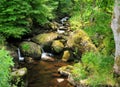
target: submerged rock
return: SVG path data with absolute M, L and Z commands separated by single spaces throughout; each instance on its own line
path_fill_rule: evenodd
M 78 53 L 84 53 L 88 51 L 97 51 L 97 49 L 90 39 L 88 35 L 82 30 L 74 30 L 76 31 L 72 32 L 68 39 L 67 44 L 68 47 L 73 49 L 75 52 L 77 48 Z
M 23 55 L 23 56 L 27 57 L 31 57 L 37 59 L 41 57 L 41 49 L 39 45 L 33 42 L 29 42 L 25 41 L 21 43 L 20 46 L 21 52 Z
M 43 46 L 50 46 L 53 40 L 57 38 L 58 36 L 58 34 L 56 33 L 43 33 L 45 34 L 40 34 L 32 38 L 32 39 L 34 42 L 39 44 Z
M 64 47 L 63 43 L 58 40 L 54 40 L 56 41 L 53 41 L 52 46 L 52 50 L 56 53 L 60 53 L 64 48 Z

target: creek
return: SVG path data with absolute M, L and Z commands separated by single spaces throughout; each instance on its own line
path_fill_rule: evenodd
M 49 61 L 45 61 L 41 60 L 39 61 L 34 61 L 31 63 L 27 63 L 21 62 L 20 64 L 23 68 L 23 66 L 27 67 L 28 71 L 28 77 L 27 75 L 28 83 L 28 87 L 75 87 L 73 86 L 67 81 L 67 77 L 63 76 L 60 75 L 57 70 L 58 70 L 59 67 L 63 66 L 68 65 L 68 63 L 60 61 L 61 60 Z M 64 81 L 59 81 L 62 80 Z
M 72 37 L 73 39 L 75 38 L 70 36 L 72 36 L 76 35 L 76 32 L 72 33 L 73 35 L 69 34 L 73 31 L 69 31 L 69 27 L 67 23 L 63 24 L 65 19 L 65 22 L 68 18 L 67 16 L 66 18 L 61 20 L 61 24 L 60 24 L 56 22 L 52 24 L 56 24 L 57 28 L 55 27 L 54 26 L 53 31 L 48 30 L 48 31 L 49 32 L 45 31 L 41 33 L 39 33 L 43 30 L 38 29 L 37 32 L 36 30 L 37 34 L 35 33 L 35 36 L 31 37 L 30 38 L 29 40 L 25 38 L 23 38 L 23 40 L 15 44 L 18 44 L 16 45 L 18 49 L 17 49 L 19 68 L 25 67 L 28 69 L 27 76 L 27 86 L 25 87 L 75 87 L 69 83 L 67 79 L 68 79 L 67 76 L 62 76 L 58 71 L 58 70 L 60 67 L 73 64 L 73 60 L 75 60 L 75 58 L 78 58 L 80 57 L 79 54 L 82 55 L 78 52 L 78 57 L 77 57 L 72 53 L 76 52 L 74 50 L 75 47 L 74 46 L 72 50 L 70 46 L 69 48 L 68 45 L 70 43 Z M 80 35 L 78 38 L 81 37 Z M 25 48 L 27 50 L 24 50 Z M 13 39 L 12 42 L 13 44 Z M 69 45 L 71 46 L 71 44 Z M 41 38 L 43 39 L 40 39 Z M 41 42 L 38 42 L 39 41 Z M 24 46 L 24 49 L 23 48 Z

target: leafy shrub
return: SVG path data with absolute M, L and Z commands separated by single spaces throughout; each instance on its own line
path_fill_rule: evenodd
M 85 54 L 82 56 L 82 62 L 80 65 L 79 63 L 74 65 L 75 69 L 73 71 L 73 75 L 75 75 L 74 77 L 76 78 L 73 78 L 78 80 L 78 81 L 82 80 L 87 79 L 87 80 L 89 84 L 89 85 L 93 86 L 102 85 L 114 85 L 113 70 L 114 59 L 110 56 L 105 56 L 98 53 L 97 53 L 90 52 Z
M 0 3 L 0 9 L 1 7 L 0 12 L 0 34 L 2 34 L 5 38 L 12 37 L 19 38 L 23 35 L 31 31 L 30 30 L 30 29 L 33 23 L 34 22 L 40 24 L 38 25 L 48 22 L 49 17 L 50 18 L 53 18 L 52 13 L 53 8 L 54 10 L 54 5 L 52 8 L 52 1 L 49 6 L 48 4 L 48 0 L 14 0 L 10 1 L 6 0 L 1 0 Z
M 0 46 L 5 44 L 5 37 L 0 34 Z
M 13 66 L 13 62 L 11 57 L 8 52 L 9 51 L 7 51 L 3 49 L 1 49 L 0 52 L 0 87 L 10 87 L 10 82 L 9 84 L 10 80 L 10 66 Z

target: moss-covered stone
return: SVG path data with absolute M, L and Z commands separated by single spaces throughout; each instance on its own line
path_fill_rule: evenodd
M 40 34 L 32 38 L 32 40 L 36 43 L 40 44 L 40 45 L 44 46 L 48 45 L 46 46 L 50 46 L 52 41 L 58 37 L 58 34 L 56 33 L 43 33 L 45 34 Z
M 21 54 L 22 52 L 23 56 L 27 57 L 40 58 L 41 56 L 41 49 L 39 45 L 33 42 L 29 42 L 25 41 L 21 43 L 20 46 Z
M 76 31 L 72 32 L 68 39 L 67 43 L 68 44 L 66 45 L 74 50 L 76 50 L 76 47 L 78 49 L 77 52 L 78 50 L 80 54 L 80 52 L 83 53 L 90 51 L 97 51 L 97 49 L 93 43 L 92 42 L 88 35 L 82 30 L 74 30 Z
M 67 50 L 65 51 L 64 52 L 62 57 L 62 61 L 66 61 L 65 62 L 69 60 L 70 56 L 70 52 Z
M 19 69 L 11 73 L 12 76 L 15 77 L 22 77 L 26 75 L 27 73 L 27 68 L 22 68 L 20 69 Z
M 52 50 L 57 53 L 60 53 L 64 48 L 64 47 L 63 43 L 58 40 L 54 40 L 56 41 L 53 41 L 52 46 Z
M 58 69 L 58 71 L 61 75 L 68 76 L 73 72 L 71 71 L 75 68 L 73 66 L 69 65 L 65 66 L 63 66 Z

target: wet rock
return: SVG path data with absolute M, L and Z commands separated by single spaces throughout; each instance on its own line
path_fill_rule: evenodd
M 50 46 L 53 40 L 57 38 L 58 36 L 58 34 L 56 33 L 43 33 L 45 34 L 40 34 L 32 38 L 32 42 L 33 40 L 34 42 L 39 44 L 43 46 Z
M 31 57 L 35 59 L 40 59 L 41 55 L 41 49 L 39 45 L 33 42 L 29 42 L 25 41 L 21 43 L 20 46 L 20 50 L 23 55 L 23 56 L 27 57 Z
M 34 62 L 33 58 L 29 57 L 26 57 L 25 60 L 26 63 L 33 63 Z
M 52 46 L 52 50 L 56 53 L 60 53 L 64 48 L 64 47 L 63 43 L 58 40 L 54 40 L 56 41 L 53 41 Z
M 54 21 L 55 22 L 51 22 L 48 24 L 50 29 L 55 30 L 57 30 L 59 28 L 60 24 Z
M 67 62 L 70 58 L 70 53 L 67 49 L 66 52 L 65 50 L 62 57 L 62 61 L 63 61 Z
M 21 68 L 19 69 L 18 69 L 14 71 L 11 73 L 12 78 L 11 85 L 12 83 L 12 87 L 20 87 L 18 86 L 23 87 L 27 87 L 27 85 L 28 85 L 26 76 L 27 74 L 27 68 Z
M 22 77 L 26 75 L 27 73 L 27 68 L 23 68 L 19 69 L 11 73 L 12 77 Z
M 60 83 L 64 81 L 64 79 L 63 78 L 59 78 L 57 79 L 58 83 Z
M 72 70 L 73 70 L 73 66 L 69 65 L 65 66 L 63 66 L 58 69 L 58 71 L 61 75 L 65 76 L 69 76 L 70 75 Z
M 97 49 L 90 39 L 88 35 L 82 30 L 77 30 L 73 32 L 72 32 L 68 39 L 67 44 L 67 46 L 75 51 L 77 52 L 75 53 L 79 52 L 77 53 L 84 53 L 88 51 L 97 51 Z M 76 49 L 77 49 L 77 50 L 76 51 Z

